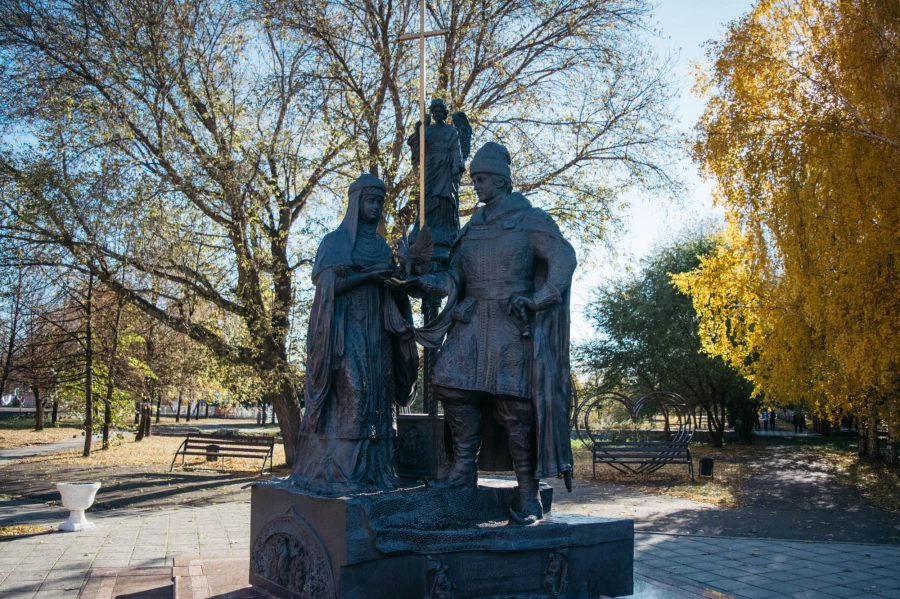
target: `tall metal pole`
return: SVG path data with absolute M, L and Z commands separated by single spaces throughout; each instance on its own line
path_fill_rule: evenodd
M 426 38 L 434 36 L 447 35 L 450 31 L 445 29 L 432 31 L 425 31 L 426 11 L 426 0 L 420 0 L 420 27 L 418 33 L 401 35 L 397 41 L 410 41 L 417 38 L 419 42 L 420 76 L 419 94 L 420 114 L 419 139 L 419 230 L 423 231 L 426 226 L 425 195 L 426 127 L 426 66 L 425 62 Z M 424 354 L 423 377 L 423 397 L 426 411 L 431 417 L 431 446 L 429 463 L 430 477 L 435 477 L 441 462 L 443 439 L 443 426 L 437 417 L 438 412 L 431 385 L 431 379 L 436 357 L 435 350 L 425 348 Z M 424 320 L 428 322 L 436 316 L 440 306 L 440 301 L 433 298 L 422 298 L 422 309 Z
M 425 50 L 426 46 L 425 41 L 426 37 L 425 32 L 425 17 L 426 5 L 425 0 L 421 0 L 420 5 L 420 92 L 419 96 L 420 108 L 419 163 L 419 221 L 420 231 L 424 229 L 426 225 L 425 214 L 425 147 L 426 113 L 425 104 L 426 82 Z

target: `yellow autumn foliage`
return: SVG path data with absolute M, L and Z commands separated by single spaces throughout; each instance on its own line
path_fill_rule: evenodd
M 716 183 L 717 202 L 725 209 L 729 223 L 718 250 L 696 270 L 676 278 L 678 287 L 691 294 L 700 318 L 704 348 L 741 370 L 769 400 L 785 403 L 805 402 L 821 415 L 853 414 L 866 417 L 875 407 L 881 420 L 897 424 L 898 362 L 900 355 L 900 48 L 900 3 L 895 0 L 760 0 L 746 16 L 730 25 L 724 40 L 710 45 L 711 67 L 697 85 L 709 100 L 698 126 L 694 153 L 705 174 Z

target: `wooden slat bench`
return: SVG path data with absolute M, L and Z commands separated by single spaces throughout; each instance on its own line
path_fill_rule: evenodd
M 648 473 L 653 472 L 668 464 L 688 464 L 690 479 L 694 479 L 693 463 L 690 448 L 688 442 L 643 441 L 611 441 L 595 443 L 592 447 L 593 459 L 593 476 L 596 477 L 596 464 L 607 464 L 623 472 L 628 471 L 635 473 Z
M 185 468 L 185 456 L 201 456 L 206 457 L 207 461 L 221 461 L 224 470 L 224 458 L 229 457 L 262 459 L 261 475 L 265 470 L 267 462 L 271 470 L 275 443 L 275 436 L 260 435 L 254 436 L 246 435 L 189 433 L 174 456 L 170 468 L 170 472 L 176 467 L 175 463 L 178 457 L 182 457 L 180 468 Z

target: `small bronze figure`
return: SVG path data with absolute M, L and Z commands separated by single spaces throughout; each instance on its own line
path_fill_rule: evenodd
M 425 131 L 425 202 L 426 224 L 434 240 L 434 257 L 446 260 L 449 250 L 459 231 L 459 189 L 465 161 L 468 157 L 471 128 L 464 113 L 458 112 L 453 114 L 453 125 L 446 123 L 449 112 L 443 99 L 433 99 L 429 107 L 430 115 L 434 122 L 427 124 Z M 407 142 L 412 151 L 413 164 L 418 165 L 420 128 L 418 122 L 414 133 Z M 419 236 L 419 223 L 418 218 L 409 239 L 414 243 Z
M 429 483 L 436 488 L 474 487 L 477 483 L 477 470 L 516 470 L 521 506 L 511 514 L 513 522 L 527 523 L 543 517 L 538 492 L 539 479 L 562 474 L 570 490 L 573 463 L 569 434 L 571 391 L 569 355 L 569 296 L 572 277 L 577 263 L 575 253 L 550 216 L 533 206 L 522 194 L 512 192 L 510 158 L 505 146 L 491 142 L 482 147 L 473 159 L 470 170 L 479 200 L 484 204 L 461 231 L 451 249 L 449 270 L 412 279 L 406 285 L 413 292 L 448 297 L 446 307 L 436 319 L 415 333 L 425 347 L 440 348 L 432 381 L 452 435 L 453 463 L 446 479 Z
M 418 356 L 412 329 L 408 324 L 412 319 L 408 297 L 387 285 L 395 270 L 391 248 L 377 232 L 385 195 L 385 183 L 372 175 L 364 174 L 350 186 L 347 212 L 339 228 L 325 237 L 318 250 L 312 276 L 316 291 L 309 322 L 304 416 L 299 433 L 292 483 L 305 490 L 326 495 L 361 493 L 394 489 L 397 484 L 393 455 L 394 436 L 393 402 L 408 406 L 417 374 Z

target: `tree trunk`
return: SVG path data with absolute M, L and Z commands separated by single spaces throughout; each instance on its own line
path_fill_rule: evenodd
M 712 412 L 712 408 L 705 408 L 707 419 L 706 417 L 707 428 L 710 435 L 710 442 L 713 448 L 720 448 L 723 446 L 724 428 L 724 418 L 720 418 Z
M 663 405 L 664 423 L 664 433 L 666 441 L 671 441 L 672 437 L 669 416 L 669 412 L 667 408 Z
M 54 398 L 52 402 L 51 421 L 51 426 L 57 426 L 58 422 L 58 400 Z
M 886 464 L 892 467 L 896 467 L 900 466 L 900 439 L 889 433 L 887 440 L 887 445 L 884 460 Z
M 299 430 L 302 417 L 300 406 L 297 400 L 297 391 L 287 372 L 282 372 L 275 390 L 271 396 L 274 409 L 277 415 L 279 427 L 283 440 L 286 465 L 292 465 L 295 458 L 295 447 L 296 435 Z
M 258 422 L 259 423 L 264 425 L 266 423 L 267 419 L 266 403 L 264 401 L 260 401 L 259 407 Z
M 887 438 L 887 445 L 884 459 L 885 463 L 892 467 L 900 467 L 900 398 L 896 392 L 889 397 L 887 413 L 886 417 L 888 433 Z
M 22 292 L 22 273 L 20 269 L 18 276 L 18 282 L 13 302 L 12 318 L 10 319 L 9 336 L 2 367 L 0 370 L 0 398 L 4 395 L 11 371 L 12 365 L 12 358 L 15 348 L 15 343 L 18 332 L 18 328 L 19 318 L 21 314 Z
M 180 422 L 180 416 L 182 405 L 182 400 L 183 394 L 181 390 L 179 390 L 178 394 L 177 407 L 175 415 L 175 421 L 176 423 Z
M 751 445 L 754 430 L 758 421 L 757 418 L 758 409 L 751 404 L 744 407 L 738 417 L 738 423 L 736 423 L 736 430 L 741 440 L 742 444 Z
M 89 277 L 87 295 L 85 305 L 86 322 L 85 335 L 85 427 L 85 439 L 83 453 L 83 457 L 89 457 L 91 453 L 91 448 L 93 429 L 93 378 L 92 367 L 93 369 L 92 317 L 93 273 Z
M 868 442 L 867 441 L 867 430 L 859 426 L 857 430 L 858 434 L 858 443 L 857 452 L 859 456 L 865 456 L 867 453 Z
M 110 374 L 107 389 L 106 397 L 104 401 L 104 416 L 102 436 L 102 449 L 109 449 L 109 444 L 110 430 L 112 418 L 112 413 L 111 409 L 115 386 L 112 366 L 110 368 Z
M 144 409 L 145 413 L 144 422 L 144 437 L 150 437 L 151 435 L 152 408 L 151 406 L 152 404 L 148 402 Z
M 39 388 L 33 384 L 32 389 L 34 397 L 35 409 L 35 431 L 42 431 L 44 427 L 44 412 L 43 403 L 40 394 Z
M 144 415 L 145 415 L 144 404 L 143 403 L 139 406 L 138 413 L 138 423 L 137 432 L 135 438 L 135 442 L 139 442 L 143 440 L 145 434 L 145 430 Z
M 191 409 L 192 405 L 191 403 L 192 399 L 188 399 L 186 409 L 186 422 L 190 422 L 191 420 Z
M 866 422 L 867 436 L 867 456 L 871 459 L 876 460 L 880 459 L 881 455 L 878 436 L 878 424 L 877 413 L 875 407 L 875 400 L 873 396 L 870 396 Z
M 724 439 L 725 421 L 723 417 L 716 422 L 715 429 L 715 435 L 713 441 L 713 447 L 718 448 L 723 447 L 724 443 Z
M 161 401 L 161 399 L 162 393 L 158 393 L 157 397 L 156 410 L 156 415 L 155 419 L 156 425 L 160 423 Z
M 104 404 L 104 417 L 103 430 L 102 449 L 108 449 L 110 444 L 110 431 L 112 418 L 111 403 L 111 396 L 107 400 Z
M 204 401 L 205 409 L 205 413 L 204 418 L 207 419 L 209 418 L 209 405 L 208 401 Z
M 199 420 L 200 405 L 200 401 L 198 400 L 196 401 L 195 414 L 195 420 Z

